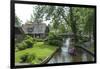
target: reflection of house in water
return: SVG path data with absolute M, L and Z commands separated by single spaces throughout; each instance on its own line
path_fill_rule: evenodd
M 45 23 L 39 23 L 29 22 L 30 21 L 26 22 L 26 23 L 22 25 L 23 31 L 24 29 L 25 34 L 29 34 L 33 36 L 34 37 L 41 38 L 45 38 L 47 35 L 49 31 L 49 29 L 46 25 Z

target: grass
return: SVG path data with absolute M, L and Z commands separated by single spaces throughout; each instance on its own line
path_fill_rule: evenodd
M 25 54 L 27 53 L 28 54 L 34 54 L 35 55 L 35 59 L 33 59 L 30 63 L 34 64 L 38 64 L 42 61 L 44 61 L 42 60 L 46 58 L 46 57 L 51 55 L 57 48 L 58 47 L 54 46 L 48 45 L 43 43 L 45 42 L 36 42 L 32 48 L 24 49 L 26 50 L 19 51 L 15 53 L 15 62 L 18 63 L 21 61 L 20 57 Z

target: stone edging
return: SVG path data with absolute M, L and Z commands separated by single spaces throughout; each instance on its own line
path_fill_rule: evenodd
M 49 62 L 49 61 L 55 54 L 60 48 L 61 47 L 58 48 L 53 52 L 54 53 L 44 59 L 40 64 L 45 64 Z

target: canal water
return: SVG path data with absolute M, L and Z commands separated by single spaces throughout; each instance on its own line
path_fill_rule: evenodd
M 76 62 L 81 62 L 90 61 L 94 61 L 94 57 L 92 56 L 88 53 L 79 49 L 80 50 L 78 50 L 76 55 L 70 55 L 68 52 L 68 50 L 71 45 L 71 39 L 70 38 L 66 38 L 65 40 L 64 38 L 64 41 L 63 45 L 59 51 L 55 54 L 47 64 L 61 63 L 65 63 Z

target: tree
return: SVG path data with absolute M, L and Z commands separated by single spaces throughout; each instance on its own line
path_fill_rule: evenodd
M 87 18 L 86 21 L 84 28 L 84 32 L 86 33 L 90 33 L 90 35 L 93 31 L 93 26 L 95 22 L 94 23 L 95 20 L 94 19 L 95 15 L 94 17 L 95 12 L 94 14 L 94 9 L 92 9 L 90 8 L 88 12 Z
M 83 36 L 84 35 L 88 35 L 89 37 L 92 36 L 88 34 L 92 32 L 93 32 L 94 18 L 94 9 L 93 8 L 89 8 L 77 7 L 70 7 L 70 12 L 68 16 L 70 19 L 68 21 L 70 24 L 72 31 L 74 34 L 74 35 L 76 42 L 75 43 L 80 41 L 77 41 L 81 38 L 83 38 Z M 83 35 L 82 35 L 80 34 L 84 34 Z M 69 17 L 69 15 L 70 15 L 70 16 Z
M 73 14 L 74 8 L 70 7 L 70 22 L 72 31 L 74 35 L 73 34 L 74 38 L 74 45 L 77 44 L 78 40 L 77 35 L 77 29 L 76 16 Z
M 53 30 L 55 34 L 70 32 L 72 32 L 74 35 L 75 44 L 77 44 L 79 41 L 80 37 L 84 37 L 82 36 L 85 35 L 90 35 L 87 33 L 93 32 L 94 16 L 94 11 L 93 13 L 94 9 L 92 8 L 77 7 L 73 7 L 57 6 L 42 5 L 40 6 L 40 5 L 35 7 L 38 8 L 35 10 L 37 10 L 35 14 L 35 19 L 38 20 L 36 19 L 40 20 L 38 19 L 46 20 L 50 20 L 51 25 L 50 25 L 52 29 L 50 30 Z M 81 35 L 82 33 L 83 35 Z
M 67 31 L 64 31 L 67 29 L 65 28 L 69 26 L 74 34 L 75 40 L 76 42 L 76 37 L 77 33 L 76 22 L 75 24 L 76 20 L 74 14 L 73 16 L 73 12 L 72 8 L 67 7 L 63 6 L 50 6 L 44 5 L 46 6 L 40 6 L 40 5 L 36 7 L 37 9 L 35 10 L 38 10 L 35 15 L 35 18 L 36 20 L 42 18 L 42 20 L 44 16 L 45 18 L 45 20 L 51 19 L 52 27 L 55 32 L 56 35 L 57 33 L 58 35 L 59 31 L 63 33 Z M 60 30 L 59 28 L 60 26 Z
M 21 22 L 22 22 L 18 16 L 15 16 L 15 26 L 21 26 Z

